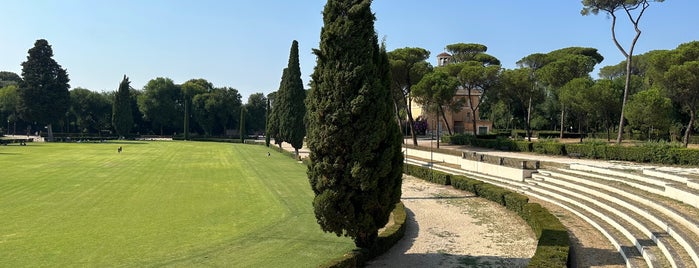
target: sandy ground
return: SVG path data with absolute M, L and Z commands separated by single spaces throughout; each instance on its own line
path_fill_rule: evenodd
M 366 267 L 525 267 L 535 252 L 537 242 L 534 234 L 526 223 L 514 213 L 492 202 L 455 189 L 406 176 L 403 181 L 403 191 L 402 200 L 406 207 L 408 215 L 406 233 L 403 239 L 385 254 L 370 262 Z

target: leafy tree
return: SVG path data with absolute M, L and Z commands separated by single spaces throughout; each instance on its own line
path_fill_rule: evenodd
M 605 13 L 612 18 L 612 28 L 611 26 L 612 39 L 617 48 L 626 57 L 626 79 L 624 93 L 622 101 L 622 105 L 617 138 L 617 143 L 621 144 L 624 121 L 624 108 L 626 104 L 629 93 L 632 71 L 632 59 L 635 46 L 641 34 L 639 26 L 640 21 L 646 9 L 650 6 L 650 2 L 662 2 L 665 0 L 582 0 L 583 8 L 580 13 L 585 16 L 591 14 L 597 15 L 601 11 Z M 618 42 L 616 35 L 617 12 L 620 12 L 622 9 L 632 24 L 636 33 L 629 47 L 628 51 Z
M 291 47 L 289 59 L 285 74 L 282 79 L 280 88 L 276 96 L 276 100 L 279 135 L 283 141 L 290 143 L 295 150 L 295 154 L 298 158 L 299 153 L 298 151 L 303 145 L 303 140 L 306 134 L 306 130 L 304 122 L 306 111 L 304 100 L 306 96 L 301 78 L 301 72 L 299 63 L 298 46 L 298 42 L 294 40 Z
M 29 49 L 28 54 L 27 61 L 22 63 L 22 80 L 19 85 L 19 111 L 22 117 L 28 121 L 33 121 L 47 126 L 48 132 L 48 141 L 53 141 L 53 135 L 52 124 L 62 118 L 68 110 L 70 105 L 69 80 L 67 72 L 53 58 L 53 52 L 51 47 L 47 41 L 43 39 L 39 39 L 35 43 L 33 48 Z
M 19 102 L 19 98 L 17 85 L 11 84 L 0 88 L 0 114 L 2 115 L 0 123 L 4 122 L 8 122 L 7 130 L 5 130 L 5 134 L 10 133 L 9 128 L 9 122 L 13 122 L 16 130 L 16 123 L 18 120 L 18 116 L 17 107 Z M 12 133 L 16 133 L 13 130 Z
M 684 147 L 688 145 L 693 129 L 696 124 L 697 110 L 699 107 L 699 41 L 695 41 L 679 45 L 676 49 L 662 53 L 656 54 L 652 59 L 654 70 L 652 79 L 665 90 L 666 94 L 670 99 L 681 107 L 683 111 L 689 114 L 689 118 L 683 140 Z
M 536 78 L 544 85 L 548 86 L 555 98 L 560 98 L 560 89 L 570 81 L 576 78 L 587 77 L 597 63 L 601 62 L 604 58 L 593 48 L 569 47 L 549 52 L 546 57 L 545 64 L 538 69 L 535 73 Z M 560 106 L 560 137 L 563 138 L 563 130 L 565 127 L 565 105 L 559 102 Z
M 455 99 L 455 89 L 459 86 L 459 81 L 442 70 L 438 69 L 436 71 L 426 74 L 414 88 L 412 93 L 416 101 L 426 107 L 427 107 L 428 111 L 441 115 L 450 136 L 453 134 L 446 117 L 445 108 L 455 112 L 457 112 L 461 110 L 465 101 L 463 98 L 459 99 Z
M 266 129 L 266 138 L 269 139 L 273 138 L 276 144 L 281 148 L 283 140 L 279 135 L 279 126 L 278 109 L 276 101 L 276 96 L 278 91 L 276 91 L 271 93 L 267 95 L 270 108 L 268 109 Z M 285 74 L 287 69 L 286 68 L 283 71 Z M 284 75 L 283 73 L 282 80 L 284 80 Z M 269 141 L 266 145 L 269 146 Z
M 541 88 L 537 87 L 532 76 L 532 71 L 528 68 L 519 68 L 521 69 L 508 70 L 504 70 L 501 75 L 498 93 L 500 99 L 506 102 L 509 106 L 516 107 L 517 109 L 525 111 L 523 119 L 527 133 L 528 140 L 531 141 L 531 120 L 532 106 L 534 102 L 538 102 L 545 97 Z
M 204 131 L 206 135 L 213 135 L 218 132 L 224 132 L 227 128 L 231 128 L 240 122 L 235 118 L 239 118 L 242 105 L 241 97 L 237 90 L 232 88 L 214 88 L 211 92 L 195 95 L 192 101 L 192 112 L 194 117 Z
M 18 85 L 22 80 L 22 78 L 17 74 L 13 72 L 4 71 L 0 71 L 0 88 L 2 88 L 9 85 Z
M 458 43 L 449 45 L 445 48 L 452 54 L 452 59 L 450 63 L 444 66 L 449 74 L 457 78 L 459 82 L 458 89 L 466 91 L 466 96 L 465 105 L 469 108 L 474 116 L 471 117 L 472 126 L 474 135 L 477 135 L 477 122 L 479 119 L 476 115 L 489 90 L 495 86 L 501 69 L 499 60 L 495 57 L 486 53 L 487 47 L 481 44 L 470 44 Z
M 198 78 L 200 79 L 191 79 L 187 81 L 181 85 L 182 97 L 184 104 L 184 138 L 185 140 L 189 139 L 191 127 L 190 126 L 191 123 L 190 120 L 192 118 L 191 113 L 191 102 L 193 97 L 199 94 L 210 92 L 213 88 L 213 84 L 208 81 L 204 79 Z
M 271 139 L 269 133 L 270 122 L 271 108 L 270 98 L 267 98 L 266 101 L 265 120 L 265 144 L 268 148 L 270 145 L 270 143 Z
M 583 119 L 587 117 L 589 112 L 586 100 L 588 96 L 587 96 L 586 92 L 594 85 L 594 81 L 589 76 L 585 77 L 574 78 L 563 86 L 560 90 L 560 102 L 570 109 L 573 114 L 577 116 L 578 120 L 578 131 L 581 132 Z M 580 139 L 582 143 L 582 135 L 581 134 Z
M 240 114 L 239 129 L 239 134 L 241 143 L 244 143 L 245 137 L 247 133 L 246 134 L 245 120 L 246 114 L 246 110 L 245 106 L 241 106 Z
M 70 104 L 69 114 L 76 119 L 76 126 L 81 133 L 95 133 L 107 128 L 111 125 L 110 120 L 112 103 L 109 100 L 106 95 L 83 88 L 79 88 L 70 89 L 71 106 Z
M 407 115 L 408 125 L 414 145 L 418 146 L 416 134 L 414 127 L 414 119 L 411 108 L 412 100 L 411 90 L 413 86 L 417 84 L 422 78 L 426 74 L 432 70 L 432 66 L 426 61 L 431 53 L 427 50 L 422 48 L 413 48 L 407 47 L 396 49 L 388 53 L 389 61 L 391 68 L 391 72 L 392 82 L 391 86 L 393 99 L 396 111 L 403 109 Z
M 587 95 L 585 98 L 587 104 L 585 109 L 592 113 L 597 122 L 601 123 L 607 131 L 607 141 L 611 140 L 611 129 L 613 128 L 614 122 L 618 117 L 621 112 L 621 97 L 623 89 L 623 81 L 621 84 L 609 79 L 602 79 L 595 81 L 594 85 L 587 91 Z
M 649 135 L 650 129 L 656 129 L 661 131 L 664 133 L 668 133 L 669 129 L 673 122 L 667 119 L 672 118 L 672 113 L 673 107 L 670 99 L 663 96 L 658 88 L 651 88 L 651 89 L 639 92 L 631 97 L 626 107 L 626 117 L 629 121 L 629 126 L 641 131 L 644 135 Z
M 177 129 L 179 114 L 181 114 L 182 108 L 180 101 L 180 87 L 176 85 L 170 78 L 164 78 L 161 77 L 150 80 L 143 89 L 143 94 L 140 95 L 138 101 L 139 110 L 143 113 L 144 117 L 153 124 L 153 128 L 159 130 L 160 135 L 163 135 L 165 129 L 172 131 Z
M 395 111 L 392 106 L 389 80 L 390 68 L 385 50 L 379 48 L 374 26 L 375 17 L 371 11 L 369 0 L 328 0 L 323 12 L 324 25 L 322 29 L 319 49 L 314 50 L 317 59 L 307 103 L 308 113 L 308 142 L 311 163 L 308 167 L 308 176 L 315 195 L 313 206 L 318 223 L 324 231 L 352 237 L 359 248 L 370 248 L 375 242 L 379 229 L 387 223 L 391 212 L 400 198 L 402 165 L 400 128 L 394 123 Z
M 246 126 L 248 133 L 260 133 L 265 131 L 265 125 L 266 119 L 265 115 L 266 111 L 267 99 L 263 93 L 254 93 L 249 96 L 246 106 L 247 115 L 246 120 Z
M 131 130 L 134 124 L 134 120 L 132 108 L 131 90 L 129 78 L 125 74 L 114 97 L 114 101 L 112 109 L 112 125 L 119 136 L 126 136 Z

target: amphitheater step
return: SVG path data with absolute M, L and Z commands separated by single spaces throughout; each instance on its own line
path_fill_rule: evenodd
M 687 216 L 658 204 L 657 200 L 649 199 L 650 194 L 638 193 L 632 193 L 622 186 L 606 184 L 604 180 L 589 178 L 573 174 L 568 174 L 563 170 L 547 172 L 552 176 L 546 176 L 545 181 L 557 188 L 565 187 L 573 191 L 584 193 L 595 199 L 620 206 L 627 210 L 626 214 L 635 214 L 639 221 L 651 222 L 647 226 L 655 225 L 654 230 L 650 230 L 645 233 L 660 242 L 660 246 L 665 247 L 665 255 L 674 259 L 678 266 L 690 267 L 694 265 L 679 265 L 683 263 L 699 263 L 698 249 L 695 241 L 699 241 L 696 232 L 697 226 L 686 220 Z
M 666 232 L 667 225 L 660 219 L 652 215 L 646 207 L 633 201 L 623 199 L 612 196 L 604 190 L 592 187 L 579 187 L 575 183 L 554 177 L 549 177 L 546 183 L 539 184 L 543 187 L 567 193 L 569 196 L 578 198 L 578 200 L 587 200 L 603 210 L 608 212 L 607 215 L 613 214 L 618 219 L 620 218 L 627 223 L 618 222 L 625 227 L 631 225 L 635 226 L 640 233 L 635 234 L 636 238 L 639 242 L 639 246 L 648 246 L 642 243 L 649 240 L 653 241 L 657 244 L 656 251 L 665 256 L 669 266 L 676 267 L 689 267 L 685 263 L 693 263 L 692 256 L 696 256 L 696 252 L 691 247 L 687 248 L 680 242 Z M 683 236 L 676 237 L 686 244 Z

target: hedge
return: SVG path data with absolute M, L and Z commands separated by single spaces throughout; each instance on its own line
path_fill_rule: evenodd
M 699 165 L 699 150 L 680 147 L 676 144 L 656 143 L 651 143 L 635 146 L 626 146 L 610 145 L 603 143 L 586 142 L 578 144 L 564 144 L 565 152 L 569 155 L 574 155 L 585 158 L 611 160 L 627 161 L 643 163 L 675 164 L 684 165 Z
M 528 203 L 528 197 L 495 185 L 489 184 L 482 181 L 459 175 L 452 175 L 451 178 L 452 187 L 474 193 L 475 195 L 495 202 L 516 213 L 526 221 L 538 238 L 538 242 L 536 252 L 529 262 L 528 267 L 566 267 L 570 250 L 570 240 L 566 229 L 557 217 L 553 215 L 547 210 L 537 203 Z M 422 167 L 408 164 L 408 169 L 413 171 L 416 174 L 426 174 L 430 170 L 425 167 Z M 416 169 L 425 169 L 423 172 L 416 171 Z M 412 175 L 423 179 L 427 178 Z
M 341 257 L 319 266 L 319 267 L 330 268 L 350 268 L 363 267 L 366 262 L 386 252 L 404 236 L 406 227 L 405 223 L 407 217 L 403 203 L 399 201 L 392 212 L 394 221 L 394 224 L 386 228 L 379 234 L 375 244 L 371 249 L 363 249 L 357 248 Z

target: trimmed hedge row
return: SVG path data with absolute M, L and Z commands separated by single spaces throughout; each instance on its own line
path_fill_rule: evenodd
M 542 140 L 534 142 L 497 138 L 499 139 L 480 139 L 472 135 L 462 134 L 456 134 L 452 136 L 444 136 L 443 141 L 458 145 L 465 145 L 502 150 L 526 152 L 533 152 L 541 154 L 565 156 L 566 155 L 594 159 L 625 161 L 645 163 L 671 164 L 688 165 L 699 165 L 699 150 L 680 147 L 662 143 L 659 144 L 651 143 L 635 146 L 620 146 L 607 144 L 606 142 L 590 142 L 570 144 L 565 144 L 552 140 Z
M 447 173 L 435 170 L 425 167 L 415 166 L 417 165 L 404 164 L 405 169 L 404 173 L 413 176 L 418 177 L 431 182 L 444 185 L 451 185 L 451 176 L 453 175 Z
M 406 227 L 405 222 L 407 217 L 403 203 L 399 201 L 392 212 L 394 221 L 394 224 L 386 228 L 380 233 L 374 246 L 370 249 L 361 249 L 357 248 L 341 257 L 340 257 L 318 267 L 326 268 L 350 268 L 363 267 L 366 262 L 386 252 L 404 236 Z
M 567 265 L 570 248 L 569 236 L 565 227 L 558 219 L 547 210 L 537 203 L 529 203 L 528 197 L 495 185 L 489 184 L 482 181 L 459 175 L 448 174 L 432 170 L 436 173 L 442 173 L 447 175 L 452 186 L 457 189 L 471 192 L 478 196 L 497 203 L 516 213 L 526 221 L 535 233 L 538 239 L 537 249 L 534 255 L 529 262 L 528 267 L 566 267 Z M 430 169 L 414 165 L 407 164 L 408 174 L 422 179 L 429 180 Z

